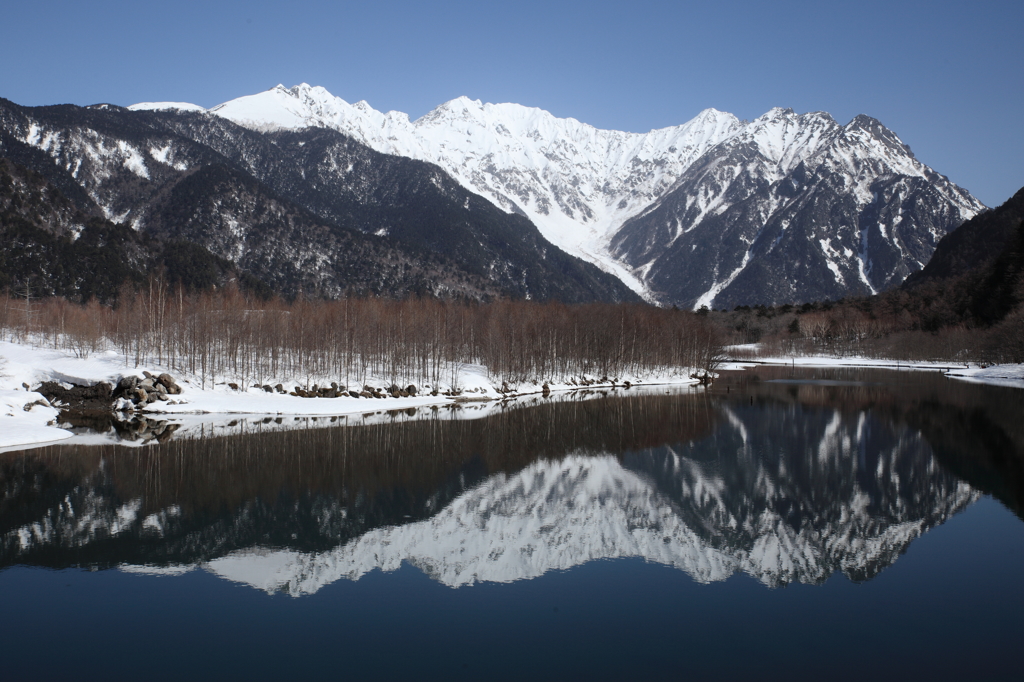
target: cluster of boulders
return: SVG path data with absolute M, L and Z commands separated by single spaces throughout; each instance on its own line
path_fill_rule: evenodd
M 267 385 L 253 384 L 251 388 L 260 389 L 269 393 L 275 393 L 307 398 L 336 398 L 341 397 L 364 398 L 414 397 L 422 393 L 415 385 L 411 384 L 403 388 L 395 384 L 388 387 L 373 387 L 369 385 L 364 385 L 361 390 L 351 389 L 344 385 L 340 385 L 336 382 L 332 382 L 329 386 L 320 386 L 316 384 L 308 389 L 296 385 L 293 390 L 289 391 L 280 383 L 274 386 Z M 238 384 L 229 382 L 228 387 L 234 390 L 242 390 Z M 429 394 L 436 396 L 440 392 L 435 388 Z M 455 395 L 446 391 L 442 395 Z
M 108 412 L 112 401 L 112 386 L 106 382 L 100 382 L 92 386 L 71 384 L 69 388 L 59 382 L 47 381 L 42 383 L 35 390 L 46 398 L 53 406 L 68 410 L 91 412 Z
M 53 381 L 42 382 L 36 391 L 43 395 L 52 406 L 79 414 L 89 414 L 110 413 L 111 409 L 130 410 L 158 401 L 174 402 L 170 397 L 181 394 L 182 390 L 171 375 L 165 373 L 158 376 L 143 371 L 143 377 L 133 376 L 125 376 L 114 386 L 107 382 L 102 381 L 90 386 L 73 384 L 69 385 Z
M 122 377 L 113 392 L 112 399 L 117 400 L 122 399 L 140 407 L 159 401 L 173 402 L 170 396 L 182 394 L 182 390 L 171 375 L 164 373 L 157 376 L 149 372 L 143 372 L 144 377 L 130 376 Z
M 566 382 L 566 384 L 576 387 L 607 386 L 616 387 L 621 385 L 625 389 L 631 388 L 632 384 L 628 381 L 624 381 L 620 384 L 618 378 L 611 378 L 604 376 L 598 379 L 596 378 L 582 378 L 578 379 L 574 377 L 569 378 Z M 501 387 L 497 390 L 501 395 L 515 396 L 519 394 L 519 389 L 509 386 L 508 382 L 503 382 Z M 552 389 L 546 380 L 541 386 L 542 395 L 547 396 L 550 394 Z M 535 386 L 537 381 L 533 381 Z
M 582 378 L 578 380 L 574 377 L 570 378 L 568 383 L 569 383 L 575 386 L 582 386 L 587 387 L 600 384 L 608 385 L 609 384 L 614 387 L 616 385 L 617 379 L 604 376 L 602 378 L 596 379 Z M 628 381 L 623 384 L 629 386 L 631 384 Z

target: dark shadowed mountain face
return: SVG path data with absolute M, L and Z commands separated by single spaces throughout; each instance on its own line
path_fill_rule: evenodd
M 872 118 L 859 116 L 843 127 L 825 113 L 797 115 L 790 110 L 774 110 L 751 124 L 749 130 L 710 149 L 685 171 L 674 187 L 644 212 L 625 223 L 612 240 L 613 253 L 644 274 L 645 281 L 657 298 L 687 306 L 731 307 L 738 304 L 777 304 L 839 298 L 854 294 L 871 294 L 894 286 L 927 263 L 940 237 L 983 208 L 971 195 L 920 163 L 894 134 Z
M 106 303 L 113 301 L 122 285 L 139 285 L 151 272 L 162 271 L 165 281 L 172 285 L 180 283 L 190 290 L 223 286 L 234 279 L 245 289 L 261 295 L 269 294 L 269 289 L 254 278 L 238 271 L 234 264 L 216 256 L 199 244 L 177 240 L 160 240 L 121 224 L 117 224 L 79 208 L 43 176 L 22 166 L 0 158 L 0 289 L 9 289 L 19 296 L 29 297 L 55 295 L 83 303 L 93 298 Z
M 1024 302 L 1024 189 L 997 208 L 980 214 L 947 235 L 939 243 L 933 257 L 924 269 L 910 276 L 901 287 L 880 297 L 883 302 L 899 302 L 904 309 L 908 305 L 926 312 L 922 325 L 926 329 L 937 329 L 958 324 L 984 327 L 997 326 L 992 342 L 1004 361 L 1013 361 L 1024 352 L 1024 311 L 1021 307 Z
M 936 247 L 934 255 L 924 268 L 907 279 L 906 286 L 911 288 L 930 281 L 954 278 L 991 264 L 1012 242 L 1024 217 L 1024 188 L 999 207 L 976 216 L 942 238 Z
M 528 221 L 504 212 L 460 187 L 435 166 L 377 154 L 339 134 L 274 136 L 249 131 L 220 118 L 194 114 L 135 112 L 106 105 L 87 108 L 68 106 L 25 108 L 0 99 L 0 153 L 41 174 L 83 213 L 97 215 L 163 241 L 178 240 L 197 244 L 286 294 L 303 293 L 333 297 L 348 292 L 402 296 L 410 294 L 483 298 L 502 296 L 566 301 L 635 300 L 635 295 L 612 277 L 561 252 L 546 242 Z
M 145 231 L 162 239 L 176 239 L 198 244 L 236 264 L 277 291 L 292 294 L 301 291 L 334 298 L 346 293 L 396 296 L 417 295 L 483 298 L 498 295 L 502 289 L 482 277 L 470 273 L 438 254 L 393 243 L 379 237 L 341 228 L 315 216 L 284 199 L 247 174 L 229 165 L 210 164 L 185 173 L 181 179 L 147 206 Z

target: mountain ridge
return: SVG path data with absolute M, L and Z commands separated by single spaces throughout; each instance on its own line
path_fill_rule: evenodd
M 479 293 L 493 287 L 500 295 L 567 302 L 645 300 L 689 308 L 801 302 L 871 294 L 894 287 L 927 262 L 942 236 L 985 208 L 972 196 L 917 160 L 898 136 L 872 117 L 861 114 L 842 126 L 827 112 L 798 113 L 778 107 L 749 122 L 710 108 L 684 124 L 639 134 L 603 130 L 535 108 L 455 98 L 414 121 L 399 112 L 379 113 L 363 101 L 352 105 L 320 88 L 303 84 L 231 100 L 208 110 L 184 102 L 27 108 L 0 102 L 0 145 L 44 173 L 84 210 L 100 210 L 106 219 L 140 230 L 155 229 L 168 189 L 201 166 L 224 165 L 252 177 L 276 197 L 275 216 L 311 214 L 328 230 L 292 231 L 274 254 L 258 254 L 267 276 L 280 252 L 294 254 L 287 286 L 323 288 L 323 295 L 337 296 L 346 286 L 322 270 L 333 257 L 298 259 L 301 250 L 342 255 L 336 246 L 291 243 L 338 228 L 442 257 L 480 281 L 471 288 Z M 227 203 L 242 213 L 206 212 L 214 232 L 256 218 L 236 197 Z M 238 249 L 215 254 L 226 259 L 243 257 Z M 239 180 L 229 193 L 247 192 Z
M 541 109 L 512 104 L 490 104 L 459 96 L 415 120 L 400 112 L 378 112 L 364 101 L 352 105 L 321 87 L 303 85 L 276 88 L 216 105 L 209 113 L 261 131 L 316 127 L 336 129 L 381 152 L 436 163 L 460 183 L 505 211 L 525 214 L 554 245 L 607 271 L 650 300 L 693 307 L 734 302 L 777 303 L 868 293 L 893 286 L 924 265 L 941 236 L 985 208 L 979 201 L 919 161 L 899 137 L 876 120 L 862 113 L 843 126 L 825 112 L 796 113 L 791 109 L 775 108 L 750 122 L 710 108 L 681 125 L 639 133 L 601 130 L 572 118 L 560 119 Z M 806 272 L 790 269 L 752 246 L 766 231 L 779 238 L 794 221 L 801 223 L 799 257 Z M 689 251 L 673 247 L 681 233 L 707 233 Z M 731 227 L 714 218 L 732 209 Z M 817 213 L 811 204 L 825 200 L 831 205 Z M 760 285 L 768 293 L 759 300 L 750 299 Z M 729 244 L 715 246 L 724 230 Z M 136 109 L 169 105 L 139 104 Z M 698 229 L 707 219 L 711 229 Z M 777 287 L 779 280 L 795 286 Z
M 555 252 L 527 221 L 499 210 L 459 186 L 434 166 L 376 153 L 355 142 L 338 142 L 316 162 L 331 168 L 331 180 L 341 182 L 349 190 L 345 213 L 316 211 L 324 206 L 294 200 L 317 184 L 305 176 L 324 169 L 303 166 L 266 136 L 241 128 L 228 120 L 178 108 L 141 112 L 108 105 L 87 108 L 71 106 L 25 108 L 4 100 L 0 104 L 0 157 L 13 153 L 52 181 L 74 189 L 81 208 L 139 231 L 159 230 L 163 239 L 176 240 L 188 231 L 190 240 L 233 262 L 245 262 L 255 276 L 274 284 L 278 293 L 337 297 L 348 291 L 367 294 L 463 296 L 479 300 L 503 296 L 541 300 L 556 298 L 568 303 L 601 300 L 636 300 L 636 296 L 613 278 L 568 255 Z M 173 189 L 197 172 L 209 174 L 219 166 L 218 181 L 175 195 Z M 343 177 L 345 166 L 359 161 L 374 172 L 354 181 Z M 190 205 L 166 201 L 170 195 L 187 198 Z M 405 233 L 405 240 L 385 235 L 389 231 Z

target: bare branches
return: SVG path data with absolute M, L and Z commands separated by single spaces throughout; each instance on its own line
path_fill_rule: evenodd
M 573 306 L 523 301 L 500 301 L 484 304 L 421 299 L 348 298 L 337 301 L 266 301 L 248 298 L 235 288 L 199 294 L 169 289 L 158 274 L 140 292 L 123 291 L 116 310 L 91 302 L 82 307 L 57 298 L 34 302 L 32 315 L 4 313 L 0 321 L 7 332 L 23 337 L 32 332 L 83 357 L 103 347 L 117 348 L 131 365 L 156 364 L 195 375 L 205 384 L 228 377 L 246 387 L 299 378 L 307 389 L 315 382 L 332 381 L 358 391 L 370 376 L 399 385 L 458 386 L 462 366 L 485 365 L 495 383 L 515 385 L 529 380 L 610 379 L 714 369 L 722 354 L 714 326 L 697 314 L 636 304 L 590 304 Z M 4 296 L 0 310 L 9 311 L 18 303 Z

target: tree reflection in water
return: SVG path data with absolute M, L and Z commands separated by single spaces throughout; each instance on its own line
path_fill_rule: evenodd
M 143 448 L 58 446 L 0 456 L 0 563 L 180 571 L 199 566 L 270 591 L 312 593 L 328 582 L 410 562 L 447 585 L 517 580 L 601 558 L 635 556 L 678 567 L 700 582 L 719 580 L 741 570 L 774 587 L 794 581 L 820 583 L 839 570 L 855 581 L 870 579 L 898 558 L 914 539 L 989 492 L 1021 514 L 1024 412 L 1020 392 L 951 382 L 935 374 L 764 369 L 726 376 L 709 392 L 691 390 L 633 397 L 620 392 L 595 399 L 524 407 L 513 404 L 483 419 L 458 420 L 444 410 L 425 420 L 178 440 Z

